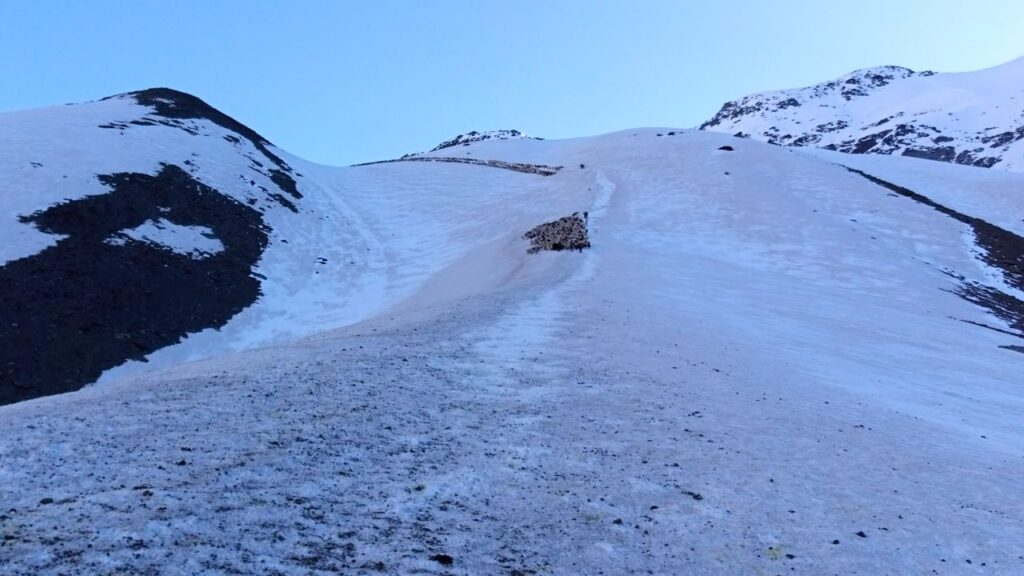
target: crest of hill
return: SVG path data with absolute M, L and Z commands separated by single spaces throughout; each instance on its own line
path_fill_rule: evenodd
M 917 72 L 900 66 L 884 66 L 859 70 L 830 81 L 802 88 L 756 93 L 724 104 L 717 114 L 701 125 L 700 129 L 729 133 L 786 146 L 810 146 L 850 153 L 894 154 L 1011 171 L 1024 171 L 1024 57 L 996 67 L 968 73 Z
M 542 138 L 529 136 L 518 130 L 512 129 L 499 129 L 501 130 L 481 131 L 472 131 L 458 135 L 448 140 L 442 142 L 427 152 L 421 152 L 406 154 L 401 157 L 406 158 L 426 153 L 430 153 L 460 146 L 468 146 L 474 143 L 492 140 L 542 140 Z

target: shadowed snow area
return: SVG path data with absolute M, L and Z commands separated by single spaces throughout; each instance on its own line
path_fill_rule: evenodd
M 0 574 L 147 574 L 151 573 L 384 574 L 1012 574 L 1022 572 L 1024 443 L 1024 392 L 1018 328 L 957 292 L 968 281 L 1019 298 L 1003 270 L 980 254 L 969 225 L 840 166 L 839 162 L 1014 235 L 1024 233 L 1024 176 L 910 159 L 786 149 L 708 132 L 640 129 L 575 140 L 483 140 L 442 152 L 505 164 L 564 167 L 548 176 L 463 162 L 394 162 L 334 169 L 287 157 L 302 194 L 293 212 L 255 195 L 272 238 L 254 271 L 263 277 L 260 298 L 221 328 L 193 335 L 148 357 L 154 370 L 127 365 L 80 391 L 0 407 Z M 528 253 L 524 232 L 569 214 L 585 212 L 588 250 Z M 252 187 L 221 162 L 197 163 L 197 177 L 235 198 Z M 42 240 L 22 229 L 25 252 Z

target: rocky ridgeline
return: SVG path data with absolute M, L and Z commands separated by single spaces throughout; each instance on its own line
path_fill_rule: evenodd
M 402 155 L 398 160 L 414 159 L 423 155 L 460 146 L 469 146 L 474 143 L 492 140 L 542 140 L 544 138 L 529 136 L 518 130 L 510 129 L 500 129 L 502 130 L 482 131 L 471 131 L 464 134 L 460 134 L 448 140 L 442 142 L 427 152 L 415 152 Z
M 525 134 L 518 130 L 510 129 L 503 129 L 501 130 L 485 131 L 481 132 L 477 131 L 471 131 L 467 133 L 459 135 L 449 140 L 443 142 L 430 151 L 433 152 L 457 146 L 467 146 L 475 142 L 490 140 L 529 139 L 534 139 L 539 140 L 540 138 L 532 137 Z
M 587 226 L 587 214 L 585 211 L 582 216 L 578 212 L 555 221 L 542 224 L 524 233 L 523 238 L 532 242 L 527 253 L 536 253 L 543 250 L 555 251 L 568 250 L 581 250 L 591 246 L 588 235 Z
M 896 81 L 916 76 L 930 76 L 935 74 L 930 71 L 918 72 L 898 66 L 886 66 L 855 71 L 838 79 L 802 89 L 773 91 L 753 94 L 734 101 L 726 102 L 715 116 L 698 127 L 703 130 L 742 120 L 746 117 L 762 114 L 774 114 L 790 108 L 800 107 L 809 102 L 818 101 L 831 97 L 837 97 L 846 102 L 869 95 L 876 89 Z
M 811 146 L 853 154 L 900 155 L 981 167 L 1020 171 L 1024 163 L 1024 111 L 1014 88 L 1024 76 L 1024 59 L 969 75 L 939 74 L 930 71 L 918 72 L 894 65 L 856 71 L 832 81 L 803 88 L 756 93 L 724 104 L 715 116 L 700 126 L 701 130 L 712 130 L 755 139 L 782 146 Z M 1006 86 L 993 91 L 990 86 Z
M 517 172 L 547 176 L 552 176 L 564 167 L 535 164 L 507 162 L 498 160 L 485 160 L 461 157 L 419 156 L 407 155 L 397 159 L 378 161 L 356 164 L 352 166 L 365 166 L 398 162 L 433 162 L 465 164 L 498 168 Z

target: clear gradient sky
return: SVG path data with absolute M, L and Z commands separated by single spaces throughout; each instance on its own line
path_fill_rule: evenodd
M 801 86 L 827 80 L 858 68 L 886 64 L 939 71 L 965 71 L 993 66 L 1024 55 L 1024 0 L 788 0 L 689 1 L 685 0 L 376 0 L 372 1 L 160 0 L 0 0 L 0 111 L 89 100 L 146 87 L 167 86 L 195 94 L 258 131 L 285 150 L 314 161 L 337 165 L 391 157 L 428 148 L 460 132 L 514 127 L 534 135 L 556 138 L 587 135 L 640 126 L 693 127 L 714 114 L 723 102 L 755 91 Z

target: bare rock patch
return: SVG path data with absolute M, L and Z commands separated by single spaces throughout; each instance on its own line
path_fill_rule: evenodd
M 543 250 L 555 251 L 568 250 L 582 250 L 591 246 L 588 235 L 587 224 L 588 215 L 585 211 L 581 216 L 578 212 L 554 221 L 542 224 L 530 230 L 523 235 L 524 239 L 532 241 L 527 253 L 536 253 Z

